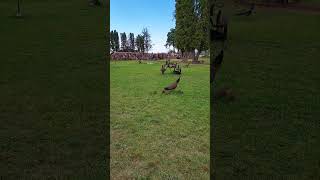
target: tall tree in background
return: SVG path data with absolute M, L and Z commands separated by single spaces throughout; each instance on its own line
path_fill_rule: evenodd
M 121 40 L 121 48 L 123 51 L 127 51 L 127 37 L 125 32 L 121 33 L 120 32 Z
M 208 29 L 209 23 L 209 12 L 208 7 L 207 0 L 194 0 L 195 2 L 194 6 L 195 6 L 196 25 L 195 41 L 196 45 L 197 52 L 194 57 L 193 61 L 198 61 L 199 56 L 201 52 L 209 49 L 209 33 Z
M 110 37 L 109 35 L 110 39 L 110 51 L 114 52 L 115 50 L 115 32 L 114 31 L 110 31 Z
M 171 45 L 173 48 L 173 52 L 175 52 L 175 47 L 176 49 L 175 44 L 175 37 L 174 39 L 175 30 L 176 29 L 172 28 L 171 27 L 170 32 L 167 33 L 167 38 L 166 42 L 165 47 L 170 49 Z
M 184 54 L 187 52 L 191 52 L 194 56 L 193 61 L 198 61 L 198 58 L 201 51 L 208 49 L 208 44 L 207 25 L 208 19 L 207 4 L 207 0 L 176 0 L 175 9 L 175 14 L 176 24 L 174 40 L 177 48 L 181 50 L 183 57 L 186 58 Z M 195 54 L 195 50 L 197 50 L 197 54 Z
M 134 51 L 135 49 L 135 40 L 134 35 L 135 34 L 131 33 L 129 35 L 129 47 L 130 51 Z
M 139 52 L 143 52 L 144 53 L 145 52 L 144 37 L 143 36 L 139 34 L 136 38 L 135 45 L 136 43 L 136 47 L 138 51 Z
M 175 17 L 176 21 L 175 34 L 174 38 L 175 38 L 176 47 L 181 50 L 183 58 L 186 59 L 185 53 L 187 52 L 191 52 L 195 50 L 195 35 L 196 31 L 195 29 L 196 19 L 194 13 L 194 7 L 193 0 L 176 0 L 175 9 Z
M 119 35 L 117 31 L 115 29 L 114 32 L 113 37 L 114 35 L 113 39 L 114 37 L 115 47 L 115 51 L 119 51 L 120 47 Z
M 114 30 L 110 32 L 110 50 L 114 52 L 120 51 L 119 50 L 119 43 L 120 45 L 119 40 L 119 36 L 117 31 L 115 30 Z
M 142 36 L 144 40 L 144 49 L 147 53 L 152 47 L 151 40 L 151 36 L 147 28 L 144 28 L 142 31 Z

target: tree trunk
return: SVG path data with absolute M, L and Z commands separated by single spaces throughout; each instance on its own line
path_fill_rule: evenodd
M 193 54 L 193 64 L 198 64 L 199 62 L 199 60 L 198 59 L 201 51 L 198 50 L 196 54 L 195 50 L 194 49 Z
M 186 55 L 186 51 L 185 50 L 181 50 L 181 52 L 182 58 L 181 56 L 182 60 L 182 61 L 186 61 L 187 59 Z

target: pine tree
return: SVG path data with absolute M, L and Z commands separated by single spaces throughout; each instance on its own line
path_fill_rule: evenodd
M 111 31 L 110 34 L 110 49 L 111 51 L 115 51 L 115 31 Z
M 209 49 L 209 29 L 208 31 L 209 25 L 209 15 L 208 4 L 207 0 L 195 0 L 195 5 L 196 23 L 197 21 L 196 28 L 196 35 L 195 33 L 196 39 L 196 45 L 197 53 L 194 57 L 194 61 L 198 61 L 198 58 L 201 52 Z
M 208 49 L 208 37 L 207 29 L 208 23 L 207 0 L 176 0 L 175 8 L 175 15 L 176 23 L 175 34 L 174 38 L 176 47 L 181 51 L 184 58 L 186 58 L 185 53 L 191 52 L 194 56 L 193 61 L 198 61 L 198 57 L 201 51 Z M 197 48 L 198 53 L 196 54 L 194 53 Z
M 116 52 L 119 51 L 120 45 L 119 39 L 119 35 L 117 31 L 115 29 L 114 31 L 114 35 L 113 33 L 114 38 L 113 36 L 115 43 L 115 50 Z
M 151 40 L 151 36 L 147 28 L 144 28 L 142 31 L 142 36 L 144 40 L 143 42 L 144 44 L 144 49 L 147 53 L 152 47 Z
M 136 43 L 136 47 L 139 52 L 143 52 L 144 54 L 145 50 L 144 39 L 142 35 L 139 34 L 136 38 L 135 45 Z
M 133 51 L 135 50 L 135 40 L 134 35 L 135 34 L 131 33 L 129 35 L 129 48 L 132 52 Z
M 181 50 L 183 57 L 186 58 L 185 55 L 186 52 L 190 52 L 194 51 L 195 47 L 195 26 L 194 28 L 195 22 L 195 17 L 194 13 L 193 0 L 176 0 L 175 9 L 176 28 L 175 29 L 175 40 L 177 48 Z
M 122 51 L 127 51 L 127 37 L 125 32 L 121 33 L 120 32 L 121 40 L 121 47 Z

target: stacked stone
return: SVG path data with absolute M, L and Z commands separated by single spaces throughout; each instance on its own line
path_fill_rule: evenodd
M 131 52 L 115 52 L 111 54 L 111 59 L 114 60 L 140 60 L 138 59 L 145 60 L 155 60 L 172 59 L 176 59 L 180 57 L 180 55 L 179 54 L 175 54 L 171 53 L 170 54 L 166 53 L 149 53 Z

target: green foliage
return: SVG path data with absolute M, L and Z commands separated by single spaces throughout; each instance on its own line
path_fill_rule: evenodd
M 170 32 L 167 33 L 167 38 L 165 46 L 166 48 L 170 48 L 172 46 L 175 50 L 175 37 L 174 39 L 175 30 L 176 29 L 172 28 L 171 27 Z
M 195 25 L 194 27 L 196 20 L 194 14 L 194 9 L 192 0 L 176 0 L 175 9 L 176 28 L 175 29 L 175 40 L 177 48 L 181 50 L 183 52 L 189 51 L 193 51 L 195 48 Z
M 175 15 L 176 23 L 175 34 L 174 38 L 176 46 L 179 49 L 183 52 L 194 52 L 196 48 L 199 52 L 203 50 L 208 50 L 208 37 L 209 37 L 207 28 L 208 24 L 208 19 L 207 0 L 176 0 L 175 8 Z

